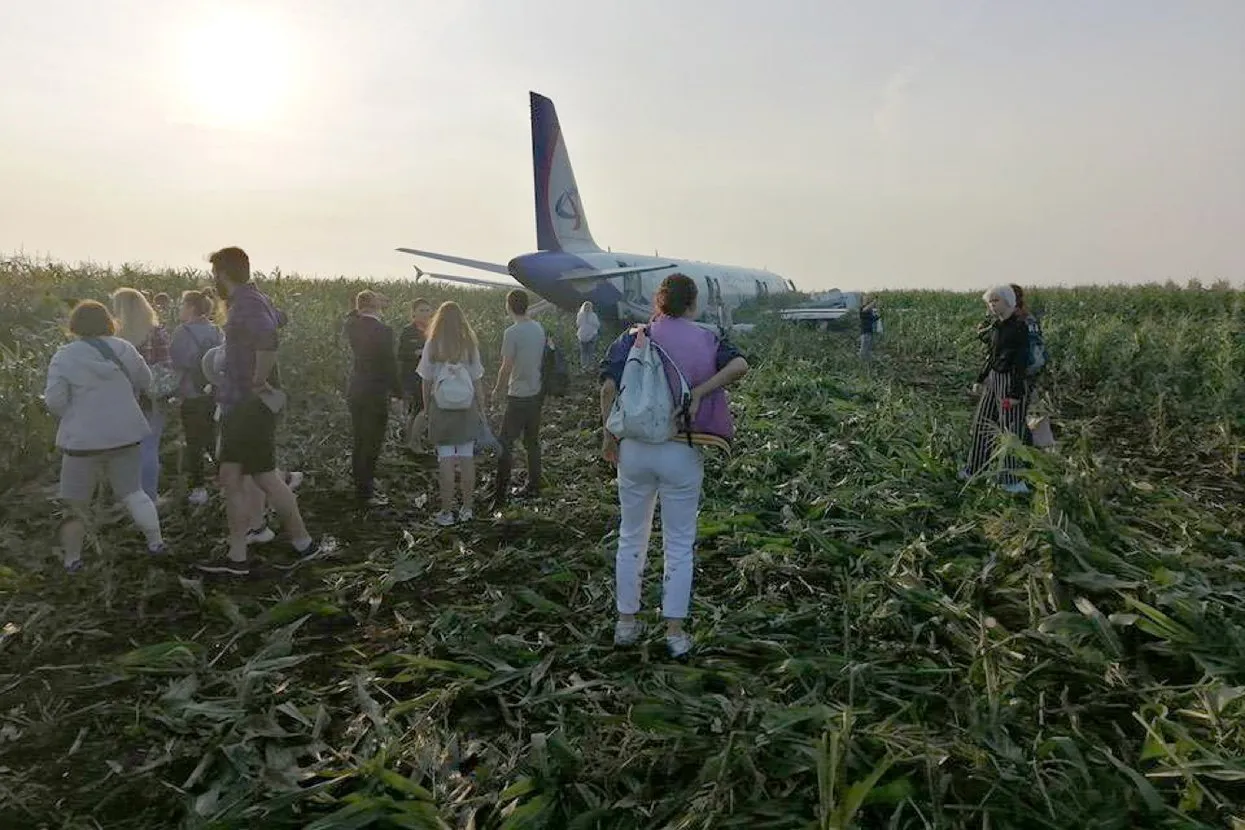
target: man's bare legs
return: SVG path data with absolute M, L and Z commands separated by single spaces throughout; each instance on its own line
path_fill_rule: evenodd
M 312 544 L 312 539 L 308 532 L 301 516 L 296 498 L 282 477 L 275 470 L 254 475 L 254 483 L 263 493 L 280 520 L 284 529 L 288 534 L 296 550 L 303 552 Z
M 232 463 L 221 463 L 219 469 L 219 477 L 225 500 L 227 521 L 229 532 L 229 546 L 228 557 L 232 562 L 241 563 L 247 561 L 247 534 L 254 516 L 254 501 L 252 493 L 248 488 L 247 483 L 252 477 L 242 475 L 242 464 Z M 262 520 L 262 505 L 259 512 Z

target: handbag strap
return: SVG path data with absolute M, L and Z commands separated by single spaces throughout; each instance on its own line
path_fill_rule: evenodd
M 106 342 L 98 338 L 83 338 L 83 341 L 94 348 L 99 354 L 109 360 L 120 369 L 126 378 L 130 380 L 130 375 L 124 364 L 119 357 Z

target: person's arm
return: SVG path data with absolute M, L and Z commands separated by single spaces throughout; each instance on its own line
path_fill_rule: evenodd
M 421 356 L 416 371 L 422 382 L 420 383 L 423 411 L 427 412 L 429 407 L 432 382 L 431 376 L 432 372 L 432 366 L 429 356 L 430 352 L 426 346 Z
M 603 428 L 602 457 L 611 463 L 617 464 L 618 459 L 618 440 L 605 427 L 610 412 L 617 396 L 617 386 L 612 378 L 607 377 L 602 383 L 600 394 L 600 411 Z
M 151 368 L 136 348 L 127 341 L 122 340 L 120 359 L 127 373 L 136 392 L 146 392 L 150 390 L 153 378 Z
M 500 400 L 502 391 L 509 388 L 509 382 L 513 371 L 514 363 L 513 358 L 509 356 L 503 356 L 501 365 L 499 369 L 493 393 L 494 400 Z
M 255 364 L 252 379 L 252 388 L 258 390 L 267 387 L 270 376 L 277 363 L 279 339 L 277 330 L 277 326 L 268 321 L 259 324 L 259 330 L 251 333 L 255 347 Z
M 494 400 L 499 400 L 503 391 L 508 390 L 510 378 L 513 370 L 517 349 L 517 345 L 513 333 L 513 329 L 509 328 L 503 333 L 501 357 L 501 365 L 499 369 L 493 393 Z
M 1017 405 L 1025 393 L 1025 386 L 1028 361 L 1028 332 L 1025 324 L 1018 321 L 1018 324 L 1007 326 L 1008 331 L 1006 360 L 1008 368 L 1007 400 L 1011 401 L 1012 406 Z
M 380 337 L 378 358 L 381 362 L 383 375 L 390 390 L 390 397 L 401 399 L 402 395 L 402 389 L 396 356 L 393 329 L 383 325 Z
M 49 410 L 60 418 L 69 407 L 71 394 L 70 386 L 61 369 L 61 353 L 56 353 L 49 364 L 44 393 L 44 401 Z
M 602 425 L 602 456 L 611 463 L 618 463 L 618 440 L 604 427 L 617 396 L 627 358 L 636 339 L 634 333 L 626 332 L 611 344 L 601 365 L 600 413 Z

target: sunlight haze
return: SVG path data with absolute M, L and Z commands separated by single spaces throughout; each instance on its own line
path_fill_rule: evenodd
M 632 0 L 628 2 L 345 0 L 226 2 L 131 0 L 46 0 L 0 7 L 0 251 L 69 260 L 202 267 L 210 249 L 237 244 L 249 250 L 257 268 L 326 276 L 405 277 L 416 260 L 392 249 L 410 246 L 498 262 L 535 248 L 528 90 L 553 98 L 596 241 L 615 250 L 770 268 L 803 288 L 971 288 L 1004 281 L 1031 284 L 1245 279 L 1245 1 L 1124 0 L 1013 2 L 890 0 L 870 4 L 824 0 Z

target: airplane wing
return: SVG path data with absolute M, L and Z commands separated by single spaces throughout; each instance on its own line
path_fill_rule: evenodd
M 634 266 L 609 269 L 577 269 L 563 274 L 555 281 L 560 282 L 582 280 L 595 280 L 615 278 L 627 275 L 677 268 L 675 264 L 662 264 L 649 266 Z
M 506 265 L 464 258 L 407 248 L 396 248 L 397 251 L 447 262 L 490 272 L 509 276 L 509 271 Z
M 439 280 L 467 285 L 492 288 L 509 289 L 515 287 L 515 283 L 507 283 L 477 278 L 426 272 L 415 265 L 416 277 L 416 283 L 425 278 Z

